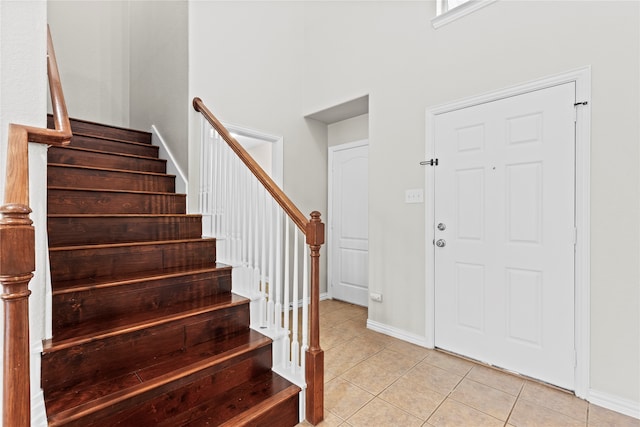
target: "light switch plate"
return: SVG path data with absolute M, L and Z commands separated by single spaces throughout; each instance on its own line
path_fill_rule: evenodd
M 424 190 L 422 189 L 408 189 L 406 190 L 405 191 L 405 203 L 423 203 L 424 201 Z

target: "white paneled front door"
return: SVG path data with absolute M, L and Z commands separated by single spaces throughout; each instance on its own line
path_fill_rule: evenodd
M 574 255 L 575 233 L 574 207 L 575 193 L 574 181 L 575 133 L 574 121 L 575 83 L 561 85 L 438 115 L 435 119 L 435 148 L 439 163 L 435 168 L 435 345 L 441 348 L 570 389 L 574 389 Z
M 330 218 L 331 235 L 329 251 L 330 263 L 330 276 L 331 294 L 333 298 L 364 306 L 368 306 L 368 148 L 367 141 L 330 147 Z

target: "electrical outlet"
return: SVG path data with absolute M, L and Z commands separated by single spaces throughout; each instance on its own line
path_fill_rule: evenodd
M 422 189 L 407 189 L 409 190 L 405 190 L 405 203 L 423 203 L 424 201 L 424 190 Z
M 382 302 L 382 295 L 381 293 L 377 293 L 373 292 L 371 293 L 370 294 L 370 298 L 372 301 L 381 302 Z

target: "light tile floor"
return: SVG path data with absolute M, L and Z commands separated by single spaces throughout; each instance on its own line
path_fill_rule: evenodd
M 366 427 L 409 426 L 459 427 L 506 426 L 519 427 L 536 426 L 569 427 L 573 426 L 590 427 L 599 426 L 640 427 L 640 421 L 591 404 L 570 394 L 527 379 L 512 375 L 441 352 L 421 347 L 366 329 L 367 309 L 335 300 L 321 301 L 320 315 L 321 329 L 321 346 L 325 352 L 325 419 L 320 426 Z M 309 426 L 306 422 L 298 426 Z

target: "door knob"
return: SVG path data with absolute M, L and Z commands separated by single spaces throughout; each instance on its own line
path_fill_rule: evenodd
M 446 229 L 446 225 L 443 223 L 439 223 L 437 226 L 438 230 L 443 231 Z
M 437 247 L 442 247 L 446 246 L 446 241 L 444 239 L 440 239 L 435 242 L 435 243 Z

